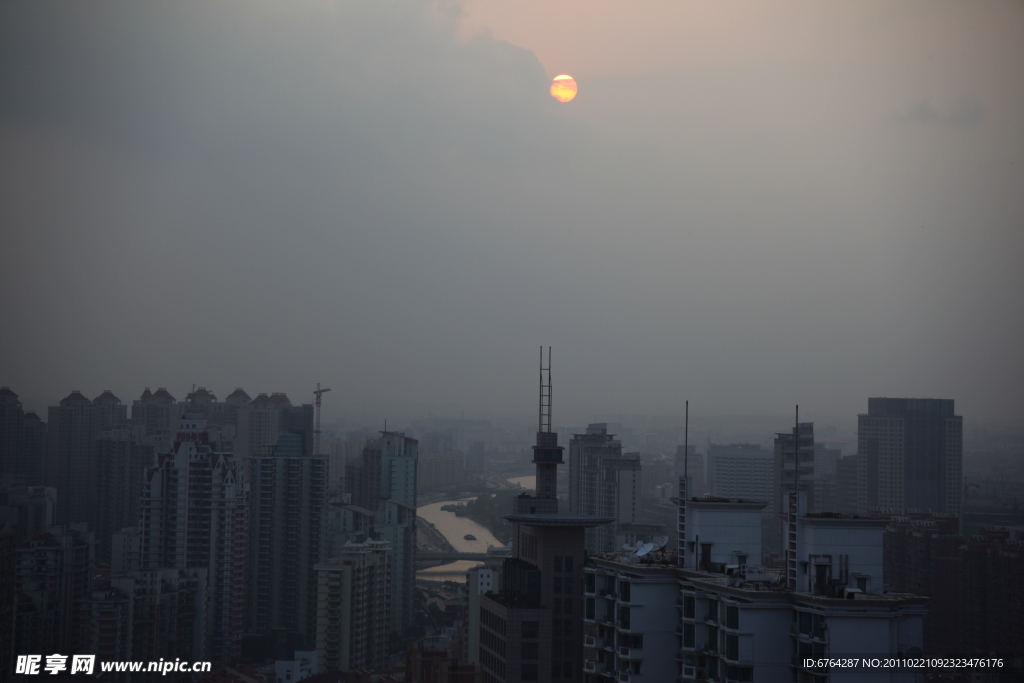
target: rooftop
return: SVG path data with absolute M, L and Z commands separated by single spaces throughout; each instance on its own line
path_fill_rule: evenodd
M 532 526 L 571 527 L 594 527 L 614 522 L 617 518 L 588 515 L 578 515 L 554 513 L 540 514 L 542 513 L 530 514 L 521 513 L 503 516 L 504 518 L 514 523 L 524 524 Z

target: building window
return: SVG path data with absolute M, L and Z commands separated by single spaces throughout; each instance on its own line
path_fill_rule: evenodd
M 695 596 L 684 596 L 683 607 L 683 613 L 685 618 L 691 619 L 695 618 Z
M 695 625 L 692 623 L 684 623 L 683 628 L 683 641 L 684 647 L 691 648 L 695 648 Z
M 521 647 L 521 658 L 525 660 L 533 660 L 538 658 L 538 644 L 535 642 L 530 642 L 528 643 L 523 643 Z
M 807 612 L 798 612 L 798 622 L 799 632 L 802 634 L 810 634 L 812 630 L 812 623 L 813 621 L 812 614 Z
M 631 593 L 631 584 L 627 581 L 619 581 L 619 591 L 620 599 L 625 602 L 629 602 Z
M 538 666 L 535 664 L 523 664 L 521 668 L 521 679 L 525 681 L 534 681 L 538 680 Z
M 726 606 L 726 627 L 732 629 L 739 629 L 738 620 L 739 611 L 737 606 Z
M 726 637 L 726 641 L 725 654 L 727 659 L 738 660 L 739 658 L 738 652 L 739 648 L 739 640 L 737 635 L 728 634 Z
M 729 666 L 727 669 L 727 678 L 738 683 L 750 683 L 753 679 L 753 672 L 751 667 Z
M 521 638 L 535 638 L 539 637 L 539 622 L 535 621 L 523 621 L 521 625 Z

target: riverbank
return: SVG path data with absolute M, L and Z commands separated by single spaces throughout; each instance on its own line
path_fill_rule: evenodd
M 522 492 L 517 490 L 501 491 L 491 494 L 484 494 L 466 503 L 466 516 L 489 530 L 494 537 L 503 545 L 508 546 L 512 539 L 512 526 L 504 517 L 512 512 L 512 500 Z
M 418 516 L 417 523 L 417 546 L 419 550 L 430 552 L 454 552 L 455 548 L 451 544 L 446 537 L 426 520 Z

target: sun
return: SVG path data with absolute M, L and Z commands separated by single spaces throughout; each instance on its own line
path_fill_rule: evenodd
M 568 75 L 559 75 L 554 78 L 550 87 L 550 95 L 561 103 L 566 103 L 574 99 L 578 90 L 577 84 L 573 77 Z

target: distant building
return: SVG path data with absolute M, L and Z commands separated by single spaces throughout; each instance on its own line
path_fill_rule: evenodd
M 361 460 L 347 467 L 345 483 L 346 495 L 355 509 L 373 511 L 374 517 L 371 535 L 389 542 L 392 555 L 391 630 L 401 636 L 411 622 L 411 604 L 415 578 L 418 441 L 398 432 L 381 432 L 380 438 L 367 443 L 363 450 Z M 351 511 L 347 514 L 350 521 L 355 521 Z
M 774 477 L 774 455 L 757 444 L 710 444 L 707 455 L 708 465 L 708 487 L 713 496 L 763 501 L 771 505 Z
M 218 667 L 237 660 L 246 626 L 248 550 L 248 501 L 239 464 L 231 452 L 225 449 L 203 419 L 186 415 L 180 419 L 172 452 L 159 455 L 155 465 L 147 469 L 141 503 L 141 566 L 147 570 L 170 568 L 190 569 L 201 568 L 207 569 L 209 583 L 205 608 L 206 626 L 205 658 Z
M 49 408 L 46 441 L 48 451 L 46 459 L 45 484 L 58 490 L 56 518 L 58 525 L 93 519 L 97 501 L 97 478 L 100 473 L 97 463 L 95 442 L 99 431 L 99 411 L 81 392 L 73 391 L 56 406 Z
M 251 476 L 249 553 L 250 563 L 250 599 L 251 631 L 262 634 L 279 631 L 304 634 L 308 648 L 315 639 L 317 584 L 314 566 L 325 556 L 327 488 L 327 458 L 313 455 L 311 436 L 301 429 L 291 429 L 277 436 L 276 444 L 250 459 Z
M 468 663 L 462 658 L 457 645 L 452 638 L 444 635 L 436 635 L 408 644 L 406 658 L 406 681 L 427 683 L 478 683 L 477 667 L 473 663 Z
M 86 653 L 89 645 L 88 615 L 83 609 L 91 591 L 94 565 L 94 537 L 85 524 L 67 526 L 54 526 L 47 533 L 18 545 L 15 572 L 16 587 L 18 594 L 14 632 L 14 653 Z
M 128 597 L 131 611 L 131 659 L 142 661 L 170 660 L 176 658 L 186 661 L 204 660 L 206 637 L 206 618 L 208 573 L 206 568 L 178 569 L 173 568 L 113 572 L 109 585 Z
M 18 476 L 6 478 L 0 477 L 0 512 L 7 508 L 12 527 L 19 541 L 27 541 L 47 532 L 54 525 L 56 506 L 57 492 L 55 488 L 39 486 L 25 486 L 20 483 L 24 480 Z
M 419 454 L 418 461 L 419 466 L 417 485 L 420 492 L 430 491 L 453 486 L 463 482 L 465 470 L 465 456 L 461 451 L 455 450 Z
M 316 565 L 318 591 L 316 625 L 316 646 L 320 669 L 324 671 L 378 670 L 386 665 L 391 627 L 391 614 L 390 610 L 392 581 L 392 558 L 387 542 L 370 540 L 364 543 L 346 545 L 338 556 Z
M 154 448 L 146 439 L 141 426 L 119 421 L 98 433 L 95 446 L 97 474 L 96 478 L 97 494 L 95 506 L 88 520 L 95 530 L 97 541 L 97 556 L 100 561 L 109 561 L 111 554 L 111 536 L 124 527 L 138 524 L 140 509 L 140 497 L 145 470 L 153 464 Z
M 889 590 L 931 597 L 924 623 L 924 648 L 928 654 L 951 654 L 971 651 L 966 647 L 969 637 L 964 632 L 964 565 L 962 547 L 966 540 L 958 535 L 958 520 L 952 516 L 937 516 L 930 513 L 912 513 L 892 516 L 884 534 L 884 585 Z
M 596 423 L 588 426 L 586 433 L 574 435 L 569 446 L 569 507 L 572 514 L 611 517 L 617 521 L 615 525 L 595 525 L 586 529 L 586 547 L 590 553 L 610 552 L 616 550 L 616 537 L 618 525 L 639 523 L 642 485 L 642 465 L 638 454 L 622 455 L 622 443 L 607 433 L 607 423 Z
M 9 477 L 19 477 L 22 484 L 30 486 L 42 485 L 44 480 L 45 425 L 33 411 L 25 412 L 17 394 L 8 387 L 0 387 L 0 478 Z
M 683 476 L 685 472 L 690 478 L 690 488 L 692 495 L 702 495 L 709 492 L 707 470 L 704 455 L 697 452 L 695 445 L 690 445 L 684 449 L 684 445 L 679 445 L 674 456 L 674 466 L 676 478 Z
M 895 510 L 920 510 L 962 517 L 963 481 L 962 450 L 962 417 L 954 415 L 954 401 L 950 399 L 917 399 L 869 398 L 868 413 L 858 415 L 858 508 L 861 513 L 873 507 Z
M 837 511 L 837 478 L 836 467 L 841 455 L 840 448 L 830 448 L 821 443 L 814 443 L 813 468 L 814 472 L 813 487 L 813 497 L 815 508 L 811 511 L 824 512 Z
M 772 497 L 766 512 L 775 515 L 774 523 L 767 525 L 764 539 L 767 552 L 778 555 L 782 553 L 783 531 L 788 511 L 787 501 L 793 492 L 800 491 L 805 494 L 809 511 L 818 511 L 814 497 L 815 489 L 814 455 L 815 451 L 813 423 L 807 422 L 793 427 L 790 431 L 776 434 L 774 442 Z
M 0 506 L 0 661 L 15 662 L 15 611 L 17 603 L 17 591 L 18 583 L 16 577 L 18 537 L 16 533 L 15 518 L 12 509 Z M 0 683 L 6 683 L 13 678 L 12 667 L 0 667 Z

